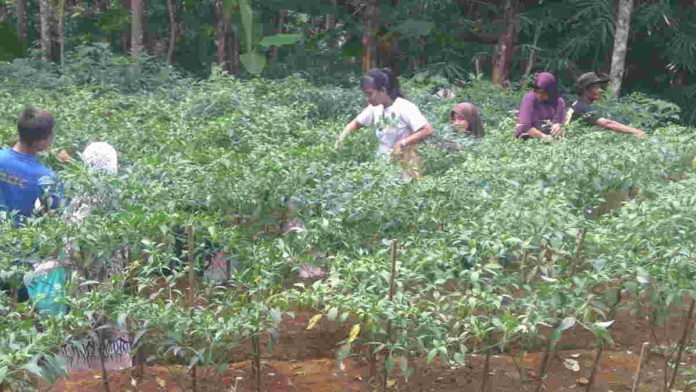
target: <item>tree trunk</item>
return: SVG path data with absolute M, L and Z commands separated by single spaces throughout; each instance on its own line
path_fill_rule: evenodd
M 284 9 L 280 9 L 278 13 L 277 27 L 276 32 L 277 34 L 281 34 L 285 32 L 285 25 L 287 22 L 288 10 Z M 270 48 L 269 57 L 271 61 L 277 61 L 279 53 L 279 47 L 275 46 Z
M 167 54 L 167 63 L 172 66 L 174 65 L 174 57 L 176 42 L 176 34 L 177 26 L 175 16 L 176 9 L 175 8 L 174 0 L 167 0 L 168 13 L 169 19 L 169 38 Z
M 54 57 L 53 43 L 52 34 L 54 29 L 53 24 L 55 12 L 55 8 L 52 4 L 52 0 L 39 0 L 40 24 L 40 38 L 41 60 L 52 60 Z
M 0 7 L 0 23 L 3 24 L 7 24 L 9 20 L 9 9 L 7 4 L 1 4 Z
M 376 34 L 380 23 L 380 13 L 379 0 L 367 0 L 364 11 L 363 18 L 362 56 L 362 68 L 364 72 L 377 66 L 377 47 L 378 43 L 376 38 Z
M 143 0 L 130 0 L 131 10 L 131 39 L 130 48 L 132 56 L 138 58 L 143 50 Z
M 57 7 L 58 7 L 57 14 L 57 37 L 59 52 L 60 66 L 64 66 L 65 35 L 65 12 L 66 0 L 58 0 Z
M 27 45 L 27 29 L 26 6 L 26 0 L 16 0 L 17 32 L 19 40 L 22 44 Z
M 215 7 L 216 26 L 217 42 L 217 64 L 226 71 L 231 74 L 239 74 L 241 71 L 240 56 L 240 48 L 239 39 L 233 34 L 232 23 L 232 9 L 224 9 L 224 0 L 215 0 Z
M 128 53 L 130 50 L 130 40 L 131 42 L 130 35 L 131 32 L 129 28 L 128 30 L 122 32 L 120 38 L 121 48 L 124 52 Z M 120 0 L 120 5 L 121 9 L 126 10 L 130 10 L 131 5 L 129 0 Z
M 619 0 L 619 6 L 616 19 L 615 28 L 614 46 L 611 64 L 610 80 L 610 86 L 615 98 L 619 97 L 623 79 L 628 39 L 630 28 L 630 23 L 634 0 Z
M 515 28 L 516 0 L 506 0 L 505 4 L 503 17 L 504 29 L 500 36 L 497 44 L 494 49 L 493 57 L 492 76 L 492 83 L 498 85 L 502 85 L 509 80 L 512 58 L 512 51 L 515 38 Z

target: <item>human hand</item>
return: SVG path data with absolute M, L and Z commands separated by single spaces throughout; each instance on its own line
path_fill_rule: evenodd
M 639 131 L 632 134 L 638 139 L 644 139 L 648 137 L 647 133 L 643 131 Z
M 554 143 L 555 141 L 555 140 L 553 136 L 544 134 L 541 138 L 541 140 L 551 143 Z
M 56 156 L 59 161 L 63 163 L 66 163 L 72 158 L 69 153 L 68 153 L 64 150 L 60 150 L 57 154 L 56 152 Z
M 400 155 L 402 152 L 402 147 L 401 142 L 397 142 L 393 149 L 392 149 L 391 153 L 394 155 Z
M 553 124 L 553 125 L 551 128 L 550 134 L 553 136 L 563 137 L 564 135 L 564 133 L 561 125 L 559 124 Z
M 344 137 L 340 136 L 337 141 L 334 143 L 334 147 L 335 149 L 339 149 L 343 147 L 344 139 Z

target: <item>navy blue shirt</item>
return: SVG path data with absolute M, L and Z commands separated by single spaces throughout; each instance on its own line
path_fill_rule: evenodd
M 58 208 L 61 198 L 61 187 L 57 180 L 57 176 L 52 170 L 41 164 L 35 156 L 20 153 L 10 149 L 2 149 L 0 153 L 0 211 L 17 212 L 21 216 L 27 217 L 31 216 L 37 199 L 44 201 L 46 206 L 51 209 Z

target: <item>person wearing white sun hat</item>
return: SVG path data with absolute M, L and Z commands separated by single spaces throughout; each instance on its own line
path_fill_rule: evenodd
M 82 154 L 82 158 L 84 163 L 96 169 L 100 169 L 110 174 L 116 174 L 118 171 L 118 153 L 114 147 L 108 143 L 104 142 L 93 142 L 86 147 Z

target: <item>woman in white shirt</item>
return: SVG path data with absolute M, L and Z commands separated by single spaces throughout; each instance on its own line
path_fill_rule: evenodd
M 352 132 L 365 126 L 376 126 L 376 135 L 379 141 L 378 155 L 392 155 L 399 159 L 408 176 L 413 177 L 419 177 L 420 158 L 417 153 L 417 144 L 433 134 L 433 128 L 428 122 L 415 104 L 401 97 L 398 80 L 389 69 L 372 69 L 362 79 L 361 86 L 366 96 L 369 105 L 353 120 L 345 127 L 335 144 L 335 148 L 340 148 L 348 135 Z

